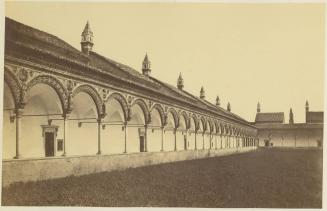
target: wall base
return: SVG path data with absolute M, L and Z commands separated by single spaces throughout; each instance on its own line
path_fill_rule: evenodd
M 9 160 L 4 160 L 2 167 L 2 186 L 5 187 L 16 182 L 23 182 L 45 180 L 70 176 L 76 176 L 115 170 L 120 170 L 128 168 L 133 168 L 142 166 L 153 165 L 178 161 L 197 159 L 227 155 L 246 152 L 256 150 L 258 147 L 248 147 L 244 148 L 236 148 L 213 150 L 205 149 L 207 150 L 168 152 L 152 152 L 128 154 L 108 155 L 83 156 L 61 157 L 31 159 Z

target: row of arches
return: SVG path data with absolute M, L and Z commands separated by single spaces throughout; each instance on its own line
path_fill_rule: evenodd
M 4 96 L 4 157 L 36 157 L 66 155 L 75 155 L 113 153 L 129 153 L 147 151 L 167 151 L 193 149 L 201 149 L 201 138 L 202 140 L 202 149 L 237 146 L 238 141 L 246 137 L 245 130 L 202 116 L 187 113 L 186 111 L 178 112 L 173 108 L 166 109 L 160 104 L 147 105 L 145 101 L 139 98 L 129 102 L 121 94 L 116 92 L 101 98 L 97 90 L 92 86 L 85 84 L 73 88 L 68 85 L 67 89 L 59 80 L 47 75 L 41 75 L 34 78 L 25 85 L 19 81 L 11 71 L 5 71 Z

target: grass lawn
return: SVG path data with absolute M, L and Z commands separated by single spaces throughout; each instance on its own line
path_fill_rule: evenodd
M 46 181 L 14 184 L 2 190 L 2 205 L 49 206 L 55 205 L 60 206 L 93 206 L 142 207 L 148 206 L 159 207 L 253 207 L 296 208 L 320 208 L 322 204 L 322 150 L 316 149 L 267 149 L 249 153 L 220 157 L 143 167 L 121 171 L 109 172 L 77 177 L 71 177 Z

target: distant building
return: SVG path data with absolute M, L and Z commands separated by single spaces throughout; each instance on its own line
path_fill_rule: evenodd
M 318 147 L 322 146 L 323 134 L 323 112 L 315 112 L 309 111 L 309 105 L 308 100 L 305 105 L 306 123 L 294 123 L 294 115 L 292 109 L 290 109 L 289 118 L 289 123 L 285 123 L 284 112 L 262 113 L 259 102 L 257 108 L 257 113 L 255 119 L 254 125 L 258 128 L 258 132 L 259 146 L 289 147 Z

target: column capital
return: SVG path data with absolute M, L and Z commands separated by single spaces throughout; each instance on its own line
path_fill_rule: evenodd
M 20 118 L 22 115 L 24 111 L 24 109 L 22 108 L 16 108 L 15 110 L 16 118 Z
M 173 131 L 174 134 L 178 133 L 177 132 L 177 128 L 175 127 Z
M 62 116 L 65 120 L 69 118 L 70 114 L 71 113 L 63 113 Z

